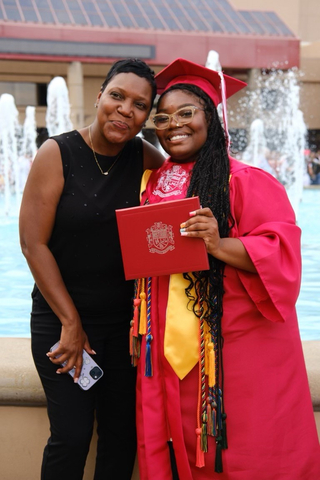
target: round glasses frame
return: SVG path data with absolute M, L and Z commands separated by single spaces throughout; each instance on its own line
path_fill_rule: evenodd
M 193 119 L 196 110 L 204 111 L 202 108 L 192 105 L 183 107 L 171 114 L 161 113 L 155 114 L 151 119 L 154 125 L 157 130 L 163 130 L 168 128 L 172 118 L 176 122 L 177 127 L 190 123 Z M 159 126 L 158 122 L 161 118 L 163 122 Z M 191 116 L 187 116 L 187 113 L 191 113 Z M 183 113 L 185 113 L 186 117 L 183 117 Z

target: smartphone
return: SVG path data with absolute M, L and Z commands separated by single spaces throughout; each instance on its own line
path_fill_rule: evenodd
M 103 375 L 103 371 L 97 364 L 89 354 L 83 349 L 83 362 L 81 371 L 79 379 L 77 384 L 84 390 L 89 390 Z M 58 348 L 59 342 L 58 342 L 50 348 L 51 353 Z M 75 370 L 74 368 L 68 372 L 73 378 L 74 376 Z M 61 365 L 65 366 L 66 362 Z

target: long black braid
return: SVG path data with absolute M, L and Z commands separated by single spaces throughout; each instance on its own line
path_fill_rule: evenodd
M 164 92 L 162 96 L 172 90 L 182 90 L 198 99 L 204 110 L 207 123 L 207 139 L 199 152 L 191 174 L 187 197 L 199 196 L 201 206 L 210 208 L 218 223 L 220 238 L 228 237 L 229 231 L 234 223 L 230 213 L 229 183 L 230 171 L 230 165 L 225 134 L 221 124 L 216 107 L 208 95 L 195 85 L 183 84 L 176 84 Z M 224 383 L 222 349 L 223 341 L 221 322 L 223 312 L 222 303 L 224 291 L 223 280 L 225 263 L 209 254 L 209 270 L 182 274 L 189 283 L 185 291 L 192 309 L 197 317 L 204 319 L 208 324 L 212 341 L 214 346 L 215 366 L 215 385 L 208 388 L 208 403 L 216 413 L 217 420 L 213 421 L 217 430 L 210 434 L 216 435 L 216 449 L 215 472 L 219 473 L 223 471 L 221 450 L 228 447 L 226 428 L 226 414 L 224 408 Z M 202 394 L 202 409 L 201 418 L 203 422 L 202 432 L 207 431 L 207 424 L 203 416 L 207 408 Z M 203 372 L 203 367 L 201 373 L 201 392 L 204 387 Z
M 200 89 L 196 85 L 182 84 L 176 84 L 168 89 L 163 95 L 169 91 L 176 89 L 183 90 L 198 99 L 203 107 L 207 123 L 207 139 L 200 151 L 191 173 L 191 177 L 187 197 L 199 195 L 201 206 L 210 208 L 218 223 L 220 238 L 228 237 L 229 231 L 234 223 L 230 213 L 229 184 L 230 166 L 225 135 L 215 106 L 210 98 Z M 215 472 L 219 473 L 223 471 L 221 450 L 227 448 L 226 421 L 226 414 L 224 408 L 224 382 L 222 350 L 223 346 L 223 341 L 221 321 L 223 313 L 223 298 L 224 292 L 223 281 L 225 264 L 209 254 L 209 270 L 182 274 L 189 284 L 185 291 L 194 312 L 199 317 L 205 319 L 208 324 L 214 346 L 215 358 L 215 375 L 216 379 L 215 386 L 208 390 L 209 403 L 217 413 L 216 449 Z
M 207 140 L 201 149 L 192 171 L 187 197 L 199 196 L 202 207 L 209 207 L 218 222 L 220 237 L 228 237 L 230 216 L 229 183 L 230 168 L 225 135 L 215 106 L 207 94 L 195 85 L 183 84 L 176 84 L 165 91 L 163 95 L 173 90 L 183 90 L 198 98 L 204 110 L 208 126 Z M 222 315 L 222 300 L 224 291 L 223 286 L 224 263 L 209 254 L 209 260 L 210 270 L 204 271 L 192 272 L 192 276 L 185 272 L 184 276 L 190 283 L 186 290 L 186 294 L 192 304 L 193 311 L 198 317 L 202 313 L 211 328 L 215 327 L 220 323 Z M 200 301 L 205 310 L 201 312 Z M 192 293 L 193 287 L 196 294 L 195 298 Z

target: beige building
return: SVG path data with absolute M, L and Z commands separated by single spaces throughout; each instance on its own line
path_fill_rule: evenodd
M 93 119 L 96 96 L 112 62 L 119 58 L 134 56 L 145 59 L 156 72 L 175 58 L 180 56 L 205 65 L 209 50 L 219 51 L 221 65 L 225 72 L 247 81 L 251 87 L 256 73 L 263 69 L 271 69 L 276 61 L 276 68 L 286 69 L 298 66 L 301 70 L 301 107 L 309 132 L 309 139 L 320 147 L 320 40 L 319 36 L 320 4 L 318 0 L 213 0 L 200 0 L 196 6 L 190 0 L 180 0 L 176 6 L 166 2 L 166 10 L 160 8 L 161 3 L 156 0 L 112 2 L 108 0 L 85 2 L 80 0 L 70 6 L 67 1 L 25 2 L 18 0 L 13 4 L 0 0 L 0 93 L 13 93 L 20 115 L 20 123 L 24 120 L 26 105 L 36 106 L 36 122 L 40 133 L 45 129 L 46 99 L 47 86 L 54 76 L 63 76 L 68 85 L 71 108 L 71 119 L 75 128 L 88 124 Z M 230 128 L 243 128 L 242 120 L 231 118 Z M 241 95 L 231 100 L 229 107 L 233 111 Z
M 300 59 L 301 81 L 302 85 L 301 92 L 301 107 L 309 133 L 310 142 L 315 143 L 320 149 L 320 27 L 320 4 L 319 0 L 283 0 L 280 2 L 276 0 L 232 0 L 232 4 L 238 9 L 261 10 L 271 10 L 277 13 L 278 15 L 300 40 Z

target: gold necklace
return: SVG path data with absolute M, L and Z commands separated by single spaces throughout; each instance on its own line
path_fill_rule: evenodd
M 107 176 L 110 172 L 111 170 L 119 159 L 120 158 L 123 151 L 123 149 L 121 150 L 112 164 L 106 172 L 103 171 L 98 161 L 93 145 L 91 134 L 91 129 L 89 125 L 88 129 L 89 133 L 89 138 L 91 146 L 91 147 L 95 161 L 101 173 L 105 176 Z

